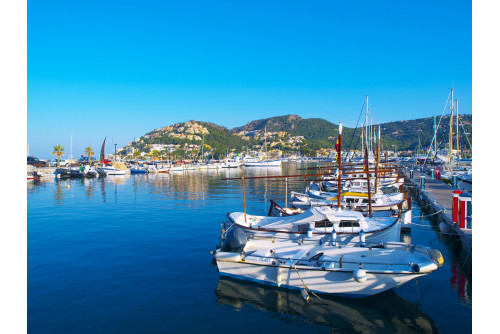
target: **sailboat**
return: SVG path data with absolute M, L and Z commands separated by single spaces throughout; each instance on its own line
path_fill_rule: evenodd
M 118 169 L 112 166 L 108 166 L 104 163 L 105 157 L 105 148 L 106 136 L 101 147 L 100 158 L 100 163 L 98 168 L 97 166 L 97 171 L 100 175 L 104 176 L 115 175 L 125 175 L 127 171 L 120 169 Z
M 258 159 L 260 158 L 255 158 L 245 157 L 244 162 L 244 166 L 249 167 L 280 167 L 282 162 L 281 159 L 270 160 L 268 159 L 267 148 L 267 130 L 265 127 L 265 141 L 264 145 L 266 154 L 265 152 L 266 159 L 264 160 Z

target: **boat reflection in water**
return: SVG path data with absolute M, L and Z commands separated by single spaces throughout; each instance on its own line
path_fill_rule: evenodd
M 342 332 L 355 333 L 438 333 L 431 319 L 423 313 L 414 305 L 408 302 L 393 291 L 389 291 L 380 295 L 359 300 L 346 299 L 327 297 L 322 297 L 328 304 L 323 302 L 312 296 L 309 305 L 304 301 L 300 292 L 282 289 L 221 277 L 215 292 L 218 304 L 229 305 L 239 310 L 246 304 L 262 310 L 304 317 L 306 321 L 325 325 L 332 328 L 332 333 Z

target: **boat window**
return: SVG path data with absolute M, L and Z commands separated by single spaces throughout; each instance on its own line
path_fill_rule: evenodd
M 358 221 L 346 220 L 341 220 L 339 224 L 339 228 L 345 227 L 344 228 L 350 227 L 348 228 L 355 227 L 360 227 L 360 225 Z
M 324 220 L 316 222 L 315 223 L 315 228 L 324 228 L 331 227 L 333 226 L 333 222 L 329 221 L 328 219 L 324 219 Z

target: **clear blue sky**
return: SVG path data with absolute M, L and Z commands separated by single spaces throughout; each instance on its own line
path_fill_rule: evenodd
M 472 1 L 148 1 L 28 1 L 28 97 L 27 130 L 30 155 L 51 159 L 52 146 L 61 143 L 69 154 L 70 136 L 73 132 L 73 156 L 79 157 L 86 146 L 93 145 L 97 154 L 103 139 L 107 135 L 108 153 L 112 152 L 112 141 L 121 146 L 155 128 L 193 119 L 212 122 L 231 128 L 256 119 L 288 114 L 297 114 L 304 118 L 317 117 L 354 127 L 365 98 L 369 94 L 374 123 L 424 117 L 441 113 L 452 83 L 459 101 L 460 113 L 472 113 Z

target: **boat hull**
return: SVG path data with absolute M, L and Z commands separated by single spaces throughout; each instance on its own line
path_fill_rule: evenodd
M 255 264 L 247 262 L 233 262 L 217 260 L 217 264 L 220 274 L 224 276 L 295 290 L 300 290 L 304 288 L 302 281 L 306 282 L 307 287 L 312 291 L 316 293 L 332 294 L 352 298 L 361 298 L 375 295 L 402 285 L 413 279 L 423 275 L 423 274 L 367 273 L 367 281 L 359 284 L 353 277 L 353 271 L 348 271 L 322 270 L 322 268 L 312 269 L 306 269 L 272 265 Z
M 277 167 L 281 166 L 281 160 L 274 160 L 272 161 L 248 161 L 244 163 L 245 167 Z

